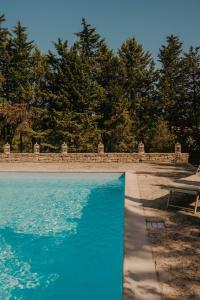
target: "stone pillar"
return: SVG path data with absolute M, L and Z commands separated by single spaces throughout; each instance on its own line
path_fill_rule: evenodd
M 100 154 L 104 153 L 104 144 L 103 143 L 99 143 L 98 146 L 98 153 L 102 153 Z
M 138 145 L 138 153 L 143 154 L 141 153 L 145 153 L 144 149 L 144 145 L 141 141 Z
M 3 148 L 4 150 L 4 154 L 10 154 L 10 144 L 8 143 L 6 143 Z
M 175 152 L 176 154 L 180 154 L 181 152 L 181 144 L 177 142 L 175 145 Z
M 40 145 L 36 142 L 34 145 L 34 154 L 39 154 L 40 152 Z
M 61 149 L 62 148 L 61 152 L 62 150 L 62 154 L 67 154 L 68 152 L 68 147 L 66 143 L 64 142 L 62 145 Z

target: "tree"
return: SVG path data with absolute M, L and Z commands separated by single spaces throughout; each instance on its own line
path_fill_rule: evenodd
M 119 51 L 119 57 L 122 71 L 121 82 L 123 88 L 124 94 L 127 98 L 130 104 L 130 112 L 132 120 L 134 124 L 133 130 L 133 134 L 135 135 L 137 140 L 144 140 L 145 134 L 149 127 L 152 127 L 155 117 L 155 85 L 157 78 L 157 72 L 156 74 L 154 63 L 150 53 L 144 51 L 143 46 L 137 42 L 135 38 L 131 38 L 124 42 L 121 47 Z
M 181 104 L 177 109 L 178 115 L 177 117 L 179 122 L 178 130 L 177 134 L 179 135 L 182 142 L 186 149 L 200 151 L 200 58 L 199 47 L 193 48 L 195 47 L 190 47 L 188 53 L 185 53 L 183 58 L 185 79 L 184 86 L 184 96 L 183 100 Z
M 184 81 L 183 62 L 182 57 L 182 43 L 177 36 L 171 35 L 166 38 L 167 45 L 162 45 L 159 51 L 159 60 L 161 67 L 159 71 L 159 80 L 158 84 L 159 96 L 159 104 L 160 115 L 169 121 L 170 128 L 176 126 L 176 115 L 177 111 L 176 109 L 177 105 L 181 103 L 184 96 L 184 91 L 183 87 Z
M 7 93 L 8 95 L 7 85 L 9 73 L 10 59 L 10 33 L 8 29 L 2 26 L 5 21 L 5 19 L 4 15 L 1 15 L 0 18 L 0 102 L 4 104 L 7 100 Z
M 96 53 L 96 52 L 103 42 L 103 40 L 100 35 L 96 32 L 96 28 L 91 26 L 92 25 L 88 24 L 85 18 L 82 18 L 82 30 L 79 32 L 74 34 L 78 37 L 78 40 L 76 44 L 76 46 L 79 50 L 80 55 L 85 59 L 88 60 L 90 60 L 95 57 Z
M 124 96 L 120 87 L 116 86 L 113 81 L 109 87 L 109 96 L 103 105 L 105 105 L 106 113 L 103 120 L 103 139 L 105 146 L 106 151 L 111 152 L 132 152 L 135 140 L 135 138 L 132 133 L 132 129 L 133 125 L 130 117 L 129 110 L 129 104 L 128 100 Z
M 136 147 L 139 141 L 144 141 L 147 151 L 171 151 L 175 140 L 181 141 L 184 151 L 200 151 L 200 59 L 199 48 L 191 47 L 187 53 L 182 52 L 182 43 L 178 37 L 173 35 L 166 37 L 166 44 L 159 49 L 159 58 L 160 68 L 156 69 L 151 54 L 133 37 L 124 42 L 117 53 L 110 49 L 95 28 L 83 18 L 81 31 L 75 34 L 77 38 L 76 42 L 71 46 L 64 40 L 59 39 L 54 44 L 54 50 L 44 54 L 28 38 L 27 30 L 19 21 L 11 33 L 4 25 L 5 19 L 3 14 L 0 19 L 0 144 L 10 142 L 13 150 L 30 151 L 36 140 L 40 143 L 43 151 L 59 151 L 60 146 L 65 140 L 72 151 L 96 151 L 98 142 L 103 141 L 106 152 L 124 152 L 137 151 Z
M 0 17 L 0 127 L 1 139 L 0 141 L 1 147 L 4 142 L 5 144 L 6 137 L 5 116 L 5 112 L 4 107 L 6 99 L 6 92 L 5 88 L 7 76 L 7 71 L 9 63 L 8 47 L 9 41 L 9 36 L 10 34 L 7 28 L 3 27 L 3 23 L 5 22 L 5 18 L 3 14 Z
M 98 50 L 97 55 L 96 63 L 97 75 L 97 80 L 99 84 L 102 88 L 103 96 L 103 100 L 101 103 L 101 116 L 99 121 L 99 125 L 102 133 L 102 139 L 105 146 L 105 150 L 109 152 L 128 152 L 132 151 L 133 147 L 133 142 L 134 138 L 132 132 L 132 123 L 129 112 L 130 106 L 128 100 L 124 95 L 123 89 L 120 84 L 120 76 L 121 70 L 120 63 L 118 57 L 114 55 L 113 51 L 109 49 L 105 43 L 102 43 Z
M 154 152 L 173 152 L 174 150 L 174 145 L 176 141 L 176 136 L 172 133 L 171 133 L 169 129 L 169 125 L 163 118 L 159 118 L 157 122 L 152 134 L 151 139 L 151 151 Z
M 92 76 L 92 74 L 80 55 L 76 47 L 68 47 L 68 43 L 65 41 L 58 40 L 58 42 L 54 43 L 57 53 L 56 55 L 49 52 L 49 71 L 47 75 L 47 84 L 49 93 L 47 106 L 50 117 L 47 127 L 54 129 L 54 136 L 59 140 L 68 142 L 69 146 L 74 144 L 74 147 L 80 151 L 91 149 L 91 145 L 97 145 L 100 134 L 97 127 L 97 115 L 101 94 L 98 86 Z M 88 138 L 90 132 L 91 137 Z
M 33 81 L 32 74 L 32 70 L 34 62 L 32 56 L 32 52 L 34 48 L 33 41 L 28 41 L 28 37 L 26 27 L 23 27 L 19 21 L 13 31 L 13 36 L 11 46 L 12 55 L 10 72 L 9 77 L 10 75 L 10 89 L 8 102 L 13 103 L 26 103 L 28 107 L 29 103 L 27 101 L 27 92 L 31 90 L 31 86 Z

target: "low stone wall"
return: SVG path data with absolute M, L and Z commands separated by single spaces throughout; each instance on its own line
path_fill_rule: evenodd
M 6 154 L 2 153 L 0 156 L 0 162 L 63 162 L 70 163 L 74 162 L 85 163 L 114 163 L 119 162 L 123 163 L 140 162 L 158 162 L 163 163 L 161 162 L 170 163 L 187 163 L 189 155 L 186 153 L 14 153 Z

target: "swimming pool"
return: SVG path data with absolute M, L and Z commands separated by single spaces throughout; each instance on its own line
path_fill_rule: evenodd
M 59 300 L 63 299 L 70 300 L 122 300 L 123 256 L 124 204 L 124 175 L 120 173 L 29 173 L 2 172 L 0 176 L 0 299 L 5 300 L 9 299 L 26 300 Z

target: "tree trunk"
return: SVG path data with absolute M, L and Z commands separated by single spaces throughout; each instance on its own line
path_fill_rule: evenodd
M 20 153 L 24 152 L 23 151 L 23 135 L 20 131 Z

